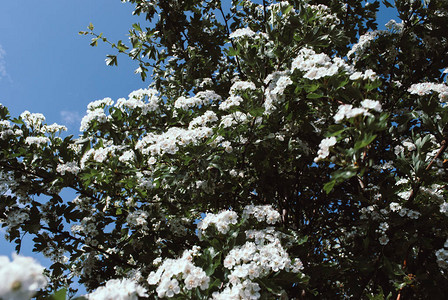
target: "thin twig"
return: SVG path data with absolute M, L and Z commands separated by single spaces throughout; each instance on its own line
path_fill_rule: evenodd
M 229 28 L 227 19 L 221 5 L 219 5 L 219 9 L 224 20 L 227 33 L 228 36 L 230 36 L 230 30 Z M 237 66 L 239 73 L 245 77 L 245 75 L 242 70 L 240 64 L 239 59 L 237 55 L 235 55 L 236 60 L 237 62 Z M 232 46 L 235 50 L 236 48 L 232 39 L 230 39 Z

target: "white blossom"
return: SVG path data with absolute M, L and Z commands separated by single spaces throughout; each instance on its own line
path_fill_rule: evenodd
M 62 164 L 58 164 L 56 171 L 62 175 L 65 175 L 65 173 L 70 173 L 76 175 L 80 172 L 80 168 L 79 168 L 77 163 L 75 162 L 67 162 L 69 163 Z
M 114 279 L 107 281 L 105 285 L 98 288 L 93 292 L 87 295 L 86 294 L 87 299 L 94 300 L 138 300 L 138 297 L 143 297 L 148 296 L 146 289 L 136 283 L 134 280 L 126 279 Z
M 11 262 L 7 256 L 0 256 L 0 298 L 3 300 L 14 300 L 31 299 L 37 291 L 44 288 L 47 284 L 47 279 L 43 274 L 44 268 L 32 258 L 13 254 L 12 260 Z
M 232 39 L 244 37 L 252 37 L 256 35 L 255 31 L 254 33 L 250 28 L 242 28 L 236 30 L 229 35 L 229 38 Z
M 439 99 L 443 101 L 447 101 L 448 99 L 448 85 L 442 83 L 442 84 L 427 82 L 423 82 L 425 83 L 419 83 L 411 85 L 411 87 L 407 90 L 412 94 L 416 94 L 420 96 L 427 95 L 432 93 L 435 92 L 439 94 Z
M 382 112 L 382 108 L 380 102 L 375 100 L 366 99 L 362 101 L 361 104 L 362 107 L 369 110 L 373 110 L 378 112 Z
M 34 144 L 39 147 L 41 147 L 45 145 L 50 142 L 50 139 L 47 137 L 28 137 L 25 139 L 25 143 L 29 145 L 34 145 Z
M 322 140 L 319 145 L 318 156 L 313 160 L 316 162 L 317 162 L 328 157 L 330 148 L 335 145 L 337 141 L 335 137 L 330 137 Z

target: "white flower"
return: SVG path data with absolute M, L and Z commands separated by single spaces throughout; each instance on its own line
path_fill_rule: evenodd
M 390 210 L 394 212 L 398 211 L 402 208 L 401 205 L 395 202 L 391 202 L 393 203 L 390 203 Z
M 31 113 L 28 111 L 24 111 L 20 116 L 23 120 L 25 123 L 27 127 L 34 127 L 38 129 L 40 129 L 41 126 L 45 119 L 44 115 L 39 113 Z
M 426 95 L 435 92 L 439 94 L 439 99 L 443 101 L 444 101 L 448 100 L 448 86 L 445 84 L 441 84 L 428 82 L 424 82 L 424 83 L 413 84 L 408 90 L 411 94 L 416 94 L 420 96 Z
M 197 227 L 202 233 L 205 232 L 208 227 L 213 224 L 218 231 L 223 234 L 226 234 L 230 228 L 230 225 L 233 225 L 237 223 L 237 216 L 236 212 L 232 211 L 224 211 L 218 214 L 210 214 L 212 213 L 206 214 L 206 215 L 203 220 L 199 222 Z
M 382 108 L 380 102 L 375 100 L 366 99 L 362 101 L 361 104 L 362 107 L 367 109 L 372 110 L 379 112 L 382 112 Z
M 168 297 L 172 297 L 176 294 L 180 294 L 180 289 L 178 281 L 175 279 L 169 279 L 167 278 L 161 282 L 157 289 L 156 289 L 159 297 L 164 297 L 164 296 Z
M 384 231 L 382 232 L 388 231 L 386 230 L 390 227 L 389 226 L 387 222 L 384 222 L 379 225 L 379 230 Z
M 411 191 L 404 191 L 397 194 L 400 198 L 401 198 L 405 200 L 408 200 L 411 194 Z
M 445 242 L 444 248 L 437 250 L 435 254 L 437 259 L 437 262 L 440 268 L 447 269 L 448 269 L 448 251 L 446 248 L 445 250 L 447 242 Z
M 397 155 L 397 157 L 400 153 L 404 152 L 404 147 L 400 145 L 396 145 L 398 146 L 395 146 L 394 151 L 395 155 Z
M 419 218 L 421 214 L 418 212 L 413 210 L 409 210 L 407 213 L 407 216 L 412 219 L 417 219 Z
M 31 257 L 25 257 L 13 254 L 13 260 L 11 261 L 5 256 L 0 256 L 0 298 L 3 300 L 10 300 L 29 299 L 39 290 L 43 288 L 47 285 L 47 280 L 43 274 L 44 268 Z
M 63 164 L 59 164 L 56 169 L 56 171 L 62 175 L 65 175 L 65 173 L 71 173 L 75 175 L 76 175 L 79 173 L 80 169 L 77 164 L 76 162 L 70 162 Z
M 439 209 L 440 207 L 440 212 L 448 216 L 448 202 L 444 202 L 440 205 Z
M 402 144 L 403 146 L 407 148 L 408 151 L 412 151 L 416 150 L 416 148 L 415 144 L 412 144 L 414 143 L 408 141 L 404 141 Z
M 49 138 L 45 137 L 27 137 L 25 141 L 26 144 L 31 145 L 36 144 L 36 146 L 41 147 L 46 144 L 50 142 Z
M 59 125 L 55 123 L 51 125 L 43 125 L 42 129 L 42 132 L 51 133 L 53 134 L 62 131 L 67 131 L 67 127 L 62 125 Z
M 252 37 L 257 34 L 254 32 L 249 28 L 241 28 L 236 30 L 232 33 L 230 34 L 229 38 L 231 39 L 243 37 Z
M 90 294 L 86 295 L 87 299 L 92 300 L 138 300 L 138 297 L 143 297 L 148 296 L 146 289 L 137 284 L 135 281 L 128 279 L 121 279 L 123 280 L 116 279 L 112 279 L 107 282 L 105 286 L 100 287 Z
M 111 98 L 107 97 L 106 98 L 90 102 L 87 107 L 89 111 L 90 110 L 95 110 L 99 108 L 103 108 L 108 105 L 113 105 L 113 101 Z
M 230 90 L 230 94 L 233 95 L 235 95 L 237 90 L 238 91 L 251 90 L 256 90 L 256 87 L 254 83 L 253 82 L 243 81 L 237 81 L 231 86 Z
M 145 228 L 147 224 L 148 214 L 148 213 L 142 210 L 136 210 L 128 215 L 126 219 L 130 227 L 142 226 Z
M 229 141 L 224 141 L 224 143 L 223 141 L 221 145 L 224 149 L 225 147 L 225 151 L 228 153 L 230 153 L 234 150 L 233 149 L 231 145 L 231 142 Z
M 243 213 L 243 217 L 249 217 L 252 215 L 256 218 L 258 222 L 262 222 L 266 220 L 267 225 L 268 224 L 274 224 L 280 221 L 281 217 L 279 212 L 274 209 L 273 209 L 271 205 L 262 205 L 256 206 L 252 205 L 248 205 L 244 208 Z
M 320 149 L 318 151 L 318 156 L 313 160 L 316 162 L 317 162 L 325 158 L 329 155 L 329 148 L 335 145 L 337 141 L 335 137 L 330 137 L 322 140 L 319 145 Z
M 384 245 L 388 244 L 389 240 L 389 239 L 386 235 L 382 235 L 379 239 L 380 244 L 383 245 Z
M 362 73 L 360 72 L 354 72 L 349 78 L 349 79 L 354 81 L 360 79 L 362 77 Z
M 135 159 L 135 155 L 134 151 L 130 150 L 129 150 L 125 152 L 119 157 L 119 161 L 123 162 L 127 162 L 132 161 Z
M 219 105 L 219 109 L 222 110 L 227 110 L 232 107 L 237 106 L 238 106 L 243 102 L 243 98 L 239 96 L 232 95 L 224 101 Z
M 82 118 L 81 122 L 80 131 L 84 131 L 88 129 L 93 122 L 96 121 L 99 123 L 106 123 L 107 119 L 107 117 L 105 113 L 103 108 L 99 107 L 100 108 L 90 109 L 87 111 L 87 115 Z
M 175 102 L 174 105 L 175 108 L 180 109 L 186 110 L 187 109 L 195 106 L 199 106 L 204 105 L 212 103 L 211 102 L 220 101 L 222 100 L 221 96 L 220 96 L 213 91 L 209 90 L 205 90 L 207 91 L 202 91 L 197 93 L 194 97 L 187 98 L 183 96 L 178 98 Z
M 291 71 L 297 69 L 305 73 L 302 77 L 312 80 L 316 80 L 325 77 L 333 76 L 341 70 L 351 72 L 352 68 L 341 59 L 337 58 L 332 59 L 327 55 L 323 53 L 316 54 L 314 50 L 307 48 L 303 48 L 299 51 L 299 55 L 293 60 L 292 65 Z

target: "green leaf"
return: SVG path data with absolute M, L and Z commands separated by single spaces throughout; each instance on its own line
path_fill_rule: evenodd
M 53 300 L 66 300 L 66 292 L 67 292 L 66 288 L 63 288 L 59 290 L 52 295 L 50 299 Z
M 315 93 L 311 93 L 307 95 L 307 98 L 310 99 L 316 99 L 320 98 L 325 97 L 324 95 Z
M 237 56 L 239 53 L 240 52 L 232 47 L 229 47 L 227 55 L 228 54 L 230 56 Z
M 91 23 L 90 22 L 87 28 L 91 31 L 93 31 L 94 27 L 95 26 Z
M 304 87 L 306 92 L 310 93 L 316 91 L 320 86 L 319 84 L 315 83 L 316 84 L 309 85 L 305 85 Z
M 287 9 L 284 9 L 283 14 L 286 15 L 293 9 L 293 6 L 289 5 L 289 6 L 285 8 Z
M 361 141 L 357 141 L 355 144 L 354 149 L 357 150 L 365 147 L 371 143 L 376 137 L 378 135 L 366 135 Z
M 304 236 L 302 237 L 298 239 L 297 239 L 296 243 L 297 245 L 301 245 L 307 242 L 308 240 L 308 236 Z
M 139 24 L 137 23 L 136 23 L 132 25 L 133 28 L 138 31 L 141 32 L 142 30 Z
M 257 117 L 262 116 L 265 110 L 263 107 L 256 107 L 252 109 L 249 112 L 253 117 Z
M 332 181 L 326 183 L 323 188 L 327 195 L 328 194 L 329 194 L 334 187 L 336 183 L 336 180 L 335 179 L 331 180 Z

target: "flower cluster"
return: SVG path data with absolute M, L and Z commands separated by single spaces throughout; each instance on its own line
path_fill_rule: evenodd
M 0 123 L 0 130 L 1 128 L 0 134 L 0 138 L 1 140 L 5 140 L 10 136 L 14 135 L 14 132 L 11 127 L 11 123 L 7 120 L 1 120 Z
M 104 147 L 100 147 L 96 149 L 90 149 L 86 152 L 84 154 L 82 158 L 81 157 L 80 165 L 81 169 L 85 168 L 88 161 L 92 159 L 96 162 L 101 163 L 105 161 L 110 155 L 113 155 L 118 151 L 122 150 L 123 146 L 107 145 Z
M 448 87 L 446 84 L 442 84 L 427 82 L 423 83 L 414 84 L 407 90 L 412 94 L 416 94 L 420 96 L 431 94 L 433 92 L 435 92 L 439 94 L 439 99 L 442 101 L 448 101 Z
M 326 158 L 330 153 L 329 151 L 331 147 L 335 145 L 337 141 L 335 137 L 329 137 L 324 139 L 320 142 L 319 147 L 320 148 L 317 153 L 319 155 L 313 160 L 316 162 Z
M 89 109 L 87 112 L 87 116 L 86 114 L 81 121 L 80 131 L 86 131 L 90 127 L 93 122 L 104 123 L 107 121 L 107 117 L 105 113 L 103 108 L 96 108 L 92 110 Z
M 448 270 L 448 239 L 447 239 L 444 244 L 444 247 L 436 251 L 435 255 L 436 255 L 437 262 L 440 268 Z
M 203 234 L 212 224 L 221 234 L 225 234 L 230 230 L 230 225 L 235 225 L 237 222 L 237 212 L 227 210 L 222 212 L 218 214 L 213 214 L 209 213 L 198 223 L 197 228 L 200 234 Z
M 39 130 L 41 128 L 42 124 L 45 120 L 45 118 L 43 114 L 39 113 L 31 113 L 28 111 L 24 111 L 20 116 L 25 123 L 27 127 L 33 127 Z
M 0 256 L 0 299 L 7 300 L 29 299 L 34 296 L 35 293 L 47 285 L 47 279 L 43 274 L 44 268 L 31 257 L 26 257 L 13 254 L 13 258 L 11 262 L 7 256 Z
M 41 147 L 44 145 L 45 145 L 50 142 L 50 139 L 47 137 L 27 137 L 25 141 L 26 144 L 31 145 L 35 144 L 37 147 Z
M 376 231 L 376 232 L 381 234 L 380 238 L 379 236 L 379 241 L 381 245 L 385 245 L 388 244 L 389 240 L 389 239 L 386 234 L 387 229 L 389 228 L 389 224 L 387 222 L 383 222 L 381 223 L 380 223 L 379 227 Z
M 363 56 L 373 42 L 379 38 L 383 36 L 389 36 L 394 33 L 400 33 L 403 29 L 403 23 L 401 24 L 396 23 L 393 19 L 386 24 L 387 30 L 379 30 L 369 31 L 359 37 L 359 39 L 357 43 L 353 45 L 351 50 L 347 53 L 347 57 L 351 59 L 355 62 L 359 61 Z
M 355 81 L 360 79 L 365 80 L 369 80 L 373 81 L 378 78 L 377 77 L 376 73 L 373 70 L 369 69 L 363 72 L 356 71 L 350 75 L 349 79 Z
M 209 285 L 210 279 L 202 269 L 194 265 L 192 261 L 194 256 L 197 255 L 199 248 L 196 247 L 191 250 L 186 250 L 180 259 L 167 259 L 163 261 L 162 265 L 158 267 L 157 271 L 152 271 L 148 277 L 148 283 L 151 285 L 158 285 L 156 289 L 157 294 L 159 298 L 168 297 L 172 297 L 181 292 L 181 286 L 186 290 L 188 291 L 199 287 L 202 291 L 208 289 Z M 180 287 L 179 282 L 180 280 L 182 282 Z
M 93 292 L 85 296 L 87 299 L 96 300 L 108 300 L 112 299 L 117 300 L 137 300 L 141 297 L 147 297 L 148 295 L 146 289 L 139 285 L 134 281 L 130 279 L 114 279 L 107 281 L 105 285 L 98 288 Z
M 256 90 L 256 87 L 254 83 L 253 82 L 245 81 L 235 81 L 232 85 L 230 89 L 230 94 L 233 95 L 237 95 L 237 93 L 241 91 L 252 90 Z
M 288 86 L 293 84 L 293 82 L 289 76 L 289 72 L 283 71 L 281 72 L 275 72 L 267 76 L 263 83 L 268 86 L 267 87 L 264 92 L 265 96 L 264 106 L 265 110 L 265 114 L 271 113 L 275 108 L 274 104 L 284 101 L 284 91 Z
M 65 173 L 70 173 L 76 175 L 80 172 L 80 168 L 78 166 L 76 162 L 70 162 L 63 164 L 59 164 L 56 169 L 56 171 L 62 175 L 65 175 Z
M 14 209 L 13 210 L 11 206 L 7 212 L 6 220 L 5 223 L 7 223 L 10 227 L 14 227 L 18 225 L 22 224 L 26 221 L 29 220 L 29 210 L 26 208 L 22 208 Z
M 179 150 L 179 146 L 185 146 L 189 144 L 195 144 L 201 140 L 212 136 L 213 130 L 208 127 L 203 126 L 201 127 L 196 127 L 192 129 L 186 129 L 175 127 L 169 128 L 165 133 L 157 134 L 149 133 L 136 143 L 135 148 L 145 154 L 150 154 L 153 156 L 158 155 L 162 155 L 166 153 L 171 154 L 175 154 Z
M 196 127 L 200 127 L 204 126 L 208 123 L 212 123 L 217 121 L 219 119 L 213 111 L 206 111 L 204 114 L 193 119 L 189 124 L 189 129 L 192 129 Z
M 361 208 L 360 212 L 362 213 L 361 219 L 366 219 L 368 214 L 374 220 L 381 220 L 387 217 L 390 212 L 397 213 L 401 217 L 407 217 L 415 220 L 419 218 L 421 214 L 417 211 L 404 207 L 396 202 L 391 202 L 388 207 L 379 210 L 379 213 L 377 205 L 372 205 L 365 207 Z
M 336 57 L 332 59 L 327 55 L 323 53 L 318 54 L 313 50 L 309 48 L 303 48 L 299 51 L 299 55 L 293 60 L 291 68 L 292 73 L 297 69 L 305 73 L 302 77 L 312 80 L 316 80 L 325 77 L 332 76 L 336 74 L 341 71 L 344 71 L 348 73 L 353 73 L 353 67 L 349 66 L 345 61 L 340 58 Z
M 258 283 L 254 282 L 250 280 L 246 280 L 240 283 L 237 283 L 231 286 L 226 286 L 224 290 L 220 292 L 214 292 L 212 295 L 212 299 L 217 300 L 226 300 L 249 299 L 259 299 L 262 294 L 259 293 L 261 289 Z
M 381 105 L 378 101 L 367 99 L 366 99 L 361 102 L 362 107 L 356 108 L 352 107 L 354 106 L 350 104 L 344 104 L 339 106 L 338 111 L 334 117 L 334 119 L 336 123 L 340 123 L 342 120 L 347 119 L 353 118 L 360 115 L 364 115 L 368 116 L 371 115 L 368 110 L 372 110 L 377 112 L 381 112 L 382 110 Z
M 147 229 L 147 225 L 148 223 L 147 221 L 148 217 L 148 213 L 142 210 L 136 210 L 128 215 L 126 219 L 127 223 L 132 227 L 138 227 L 140 226 L 144 228 L 142 229 Z
M 256 33 L 249 28 L 242 28 L 236 30 L 229 35 L 229 38 L 232 39 L 246 37 L 252 37 L 256 35 Z
M 252 216 L 257 219 L 258 222 L 262 222 L 266 221 L 267 224 L 274 224 L 280 221 L 281 219 L 280 213 L 277 210 L 273 209 L 271 205 L 261 205 L 257 206 L 253 205 L 248 205 L 244 208 L 243 213 L 243 217 L 247 218 L 251 216 Z
M 332 13 L 330 8 L 328 6 L 321 4 L 317 4 L 319 5 L 308 5 L 308 7 L 314 11 L 316 15 L 316 19 L 320 21 L 318 22 L 333 24 L 337 25 L 341 24 L 339 19 L 336 15 Z
M 193 97 L 188 98 L 183 96 L 178 98 L 175 102 L 174 105 L 175 108 L 180 109 L 186 110 L 190 108 L 205 105 L 213 102 L 217 102 L 222 100 L 221 96 L 220 96 L 213 91 L 209 90 L 205 90 L 207 91 L 203 91 L 199 92 Z
M 219 109 L 222 110 L 229 110 L 231 107 L 238 106 L 243 102 L 243 98 L 239 96 L 236 96 L 232 95 L 229 97 L 219 105 Z
M 120 161 L 124 163 L 128 162 L 132 162 L 135 158 L 136 157 L 134 152 L 133 150 L 129 150 L 124 152 L 123 153 L 119 158 L 119 162 Z
M 440 206 L 439 208 L 440 212 L 446 215 L 447 217 L 448 215 L 448 202 L 446 202 L 444 201 Z
M 222 116 L 220 124 L 222 127 L 226 128 L 230 127 L 239 123 L 243 123 L 247 122 L 248 118 L 248 117 L 245 113 L 238 111 L 235 112 L 224 116 Z
M 48 133 L 53 134 L 64 131 L 67 131 L 67 127 L 65 126 L 54 123 L 55 124 L 48 125 L 46 124 L 42 126 L 41 131 L 44 133 Z
M 128 99 L 122 98 L 118 99 L 115 107 L 119 108 L 123 111 L 126 109 L 132 110 L 141 109 L 141 114 L 145 115 L 149 112 L 154 111 L 158 109 L 160 104 L 160 99 L 157 95 L 157 91 L 153 89 L 140 89 L 130 93 L 128 96 Z

